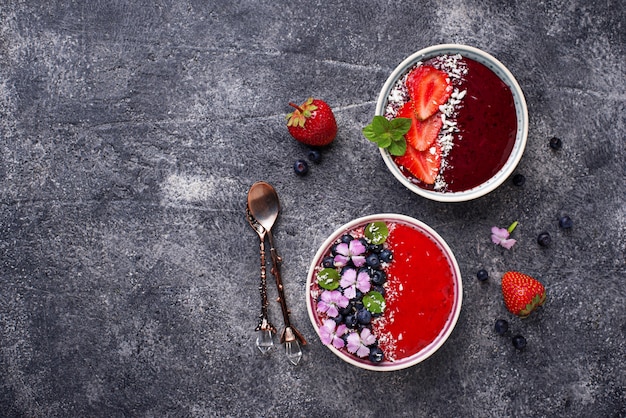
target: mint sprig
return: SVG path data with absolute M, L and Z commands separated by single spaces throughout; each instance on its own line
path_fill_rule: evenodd
M 411 118 L 396 118 L 389 120 L 382 116 L 375 116 L 370 124 L 363 128 L 363 135 L 369 140 L 375 143 L 381 148 L 387 149 L 391 155 L 402 156 L 406 151 L 406 140 L 404 136 L 409 130 L 411 126 Z

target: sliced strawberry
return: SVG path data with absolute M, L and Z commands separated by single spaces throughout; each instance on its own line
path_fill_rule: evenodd
M 440 168 L 441 162 L 441 149 L 438 143 L 436 142 L 426 150 L 422 151 L 417 150 L 408 144 L 407 149 L 404 155 L 396 158 L 396 163 L 406 168 L 413 175 L 426 184 L 434 184 L 436 178 Z
M 404 104 L 399 110 L 396 117 L 410 118 L 412 120 L 410 129 L 405 136 L 407 143 L 419 151 L 423 151 L 433 144 L 437 138 L 443 124 L 443 122 L 438 112 L 422 122 L 419 120 L 414 109 L 414 104 L 410 101 Z
M 450 83 L 448 75 L 444 72 L 429 66 L 421 65 L 411 71 L 407 77 L 406 83 L 410 98 L 414 102 L 415 110 L 419 119 L 424 120 L 436 113 L 441 105 L 447 102 L 452 92 L 452 87 Z

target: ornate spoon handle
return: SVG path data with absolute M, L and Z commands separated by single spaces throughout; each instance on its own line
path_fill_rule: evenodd
M 273 336 L 276 332 L 276 328 L 270 323 L 268 313 L 267 283 L 266 266 L 266 256 L 264 239 L 265 237 L 265 230 L 252 216 L 247 210 L 247 220 L 252 227 L 259 236 L 260 262 L 260 280 L 259 291 L 261 298 L 261 312 L 259 316 L 259 322 L 255 330 L 257 333 L 256 345 L 261 352 L 265 354 L 274 347 Z
M 306 345 L 306 340 L 298 330 L 292 326 L 289 315 L 290 313 L 287 306 L 280 270 L 280 265 L 283 259 L 279 256 L 275 247 L 272 233 L 268 229 L 267 233 L 270 245 L 270 252 L 272 263 L 271 273 L 274 275 L 285 326 L 280 338 L 281 343 L 285 343 L 286 354 L 289 360 L 292 364 L 297 365 L 302 356 L 302 351 L 299 344 Z

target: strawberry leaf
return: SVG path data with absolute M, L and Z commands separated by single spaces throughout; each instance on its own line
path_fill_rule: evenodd
M 375 116 L 370 124 L 363 128 L 363 135 L 369 140 L 375 143 L 381 148 L 387 149 L 391 155 L 403 155 L 406 150 L 406 140 L 403 136 L 409 131 L 411 124 L 411 118 L 395 118 L 390 121 L 383 116 Z

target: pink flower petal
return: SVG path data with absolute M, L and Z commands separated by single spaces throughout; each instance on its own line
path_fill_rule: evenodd
M 366 249 L 362 242 L 357 239 L 355 239 L 350 242 L 349 246 L 350 254 L 354 256 L 355 255 L 360 255 L 364 253 L 365 253 Z
M 348 257 L 350 254 L 349 248 L 348 244 L 344 243 L 341 243 L 337 245 L 335 250 L 337 253 L 338 254 Z
M 364 256 L 359 255 L 355 256 L 353 255 L 351 258 L 353 263 L 356 267 L 360 267 L 364 265 L 366 261 L 366 257 Z
M 516 240 L 514 239 L 505 239 L 507 240 L 502 240 L 500 243 L 501 246 L 507 249 L 510 249 L 516 242 Z
M 334 262 L 335 266 L 340 267 L 346 266 L 349 260 L 350 260 L 348 257 L 338 254 L 334 257 Z

